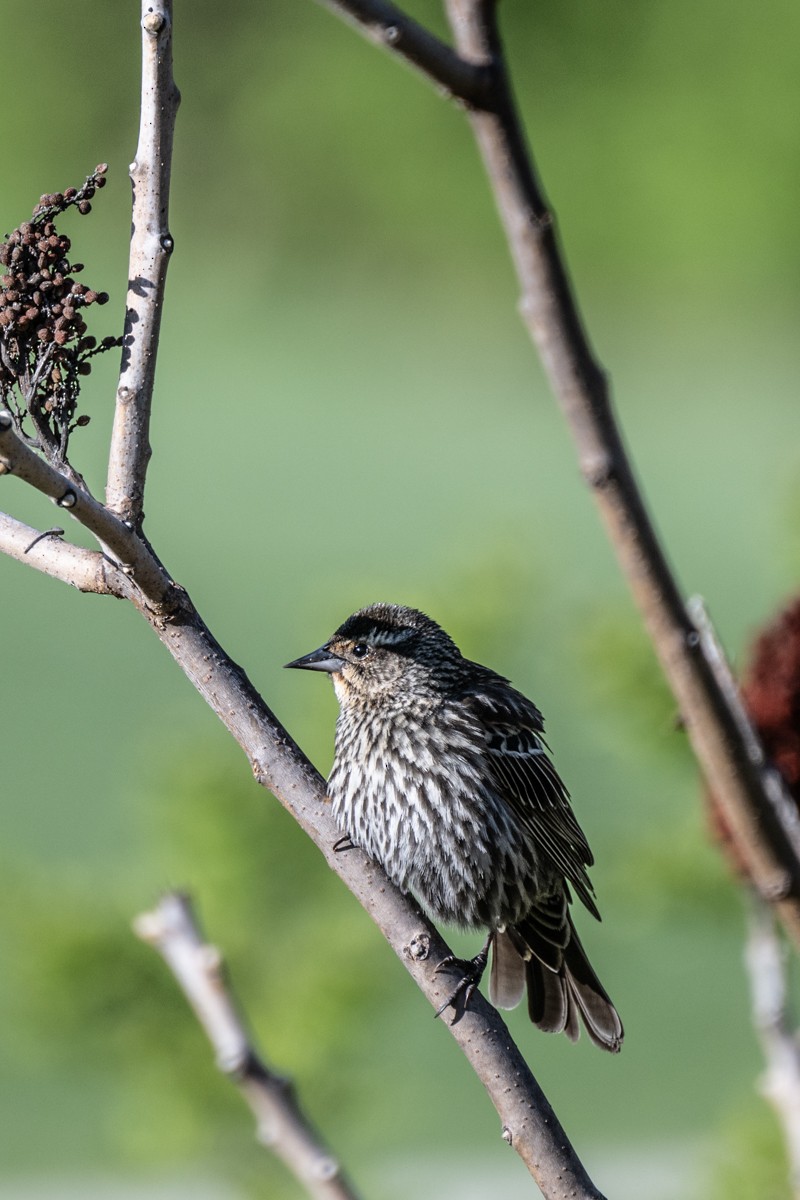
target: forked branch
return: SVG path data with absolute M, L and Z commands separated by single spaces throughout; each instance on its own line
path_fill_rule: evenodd
M 0 474 L 15 476 L 50 498 L 55 504 L 77 520 L 96 537 L 99 542 L 113 554 L 119 565 L 120 573 L 134 581 L 143 601 L 159 611 L 163 609 L 172 585 L 148 547 L 134 531 L 88 492 L 49 464 L 24 442 L 16 431 L 11 413 L 0 408 Z M 58 561 L 53 553 L 53 566 Z M 117 595 L 123 592 L 121 585 Z
M 479 103 L 487 97 L 491 82 L 490 75 L 482 66 L 471 63 L 388 0 L 320 0 L 323 4 L 355 26 L 376 44 L 392 49 L 439 85 L 442 90 L 454 96 L 472 103 Z

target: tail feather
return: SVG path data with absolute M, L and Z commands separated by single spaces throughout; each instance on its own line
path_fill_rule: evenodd
M 564 955 L 564 972 L 571 992 L 579 1009 L 589 1037 L 599 1047 L 614 1052 L 620 1050 L 624 1034 L 623 1027 L 617 1011 L 590 964 L 582 945 L 570 921 L 572 935 Z
M 563 973 L 553 971 L 532 956 L 525 965 L 528 993 L 528 1009 L 531 1021 L 542 1031 L 554 1033 L 565 1032 L 571 1041 L 577 1041 L 579 1029 L 576 1005 Z
M 493 940 L 492 959 L 489 986 L 489 995 L 491 1003 L 500 1008 L 513 1009 L 519 1004 L 524 994 L 526 981 L 525 964 L 522 958 L 515 948 L 507 933 L 503 931 L 496 933 Z
M 548 945 L 546 955 L 539 955 L 540 938 L 527 929 L 527 923 L 516 927 L 507 939 L 506 952 L 510 954 L 514 949 L 523 956 L 528 990 L 528 1009 L 532 1022 L 543 1031 L 557 1033 L 564 1032 L 572 1042 L 578 1039 L 581 1019 L 591 1041 L 597 1046 L 610 1052 L 616 1052 L 621 1048 L 624 1032 L 618 1013 L 590 964 L 567 911 L 564 950 L 554 962 L 552 944 Z

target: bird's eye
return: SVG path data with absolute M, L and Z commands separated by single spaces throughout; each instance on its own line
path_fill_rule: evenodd
M 368 654 L 370 649 L 368 645 L 363 643 L 359 643 L 354 646 L 352 652 L 354 658 L 359 659 L 365 658 Z

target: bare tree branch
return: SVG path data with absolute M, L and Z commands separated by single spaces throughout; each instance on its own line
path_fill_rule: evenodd
M 765 773 L 752 757 L 727 697 L 704 653 L 704 644 L 686 607 L 642 497 L 613 410 L 608 380 L 587 339 L 557 240 L 555 219 L 538 179 L 512 93 L 497 24 L 497 0 L 445 0 L 459 55 L 491 77 L 478 96 L 449 79 L 436 56 L 412 61 L 466 105 L 505 230 L 521 289 L 520 310 L 572 433 L 584 477 L 592 490 L 609 536 L 676 700 L 698 761 L 721 806 L 760 895 L 776 907 L 790 936 L 800 946 L 800 838 L 773 788 L 764 789 Z M 351 19 L 358 27 L 379 20 L 380 5 L 373 0 L 318 0 Z M 386 44 L 401 57 L 411 57 L 401 39 Z
M 477 104 L 485 98 L 491 78 L 481 66 L 469 62 L 388 0 L 320 0 L 320 2 L 356 27 L 373 42 L 397 53 L 427 76 L 440 88 L 456 97 Z
M 80 548 L 63 541 L 55 531 L 41 532 L 16 520 L 4 513 L 0 513 L 0 552 L 45 574 L 58 579 L 85 592 L 121 596 L 117 583 L 118 572 L 100 552 Z
M 225 979 L 221 955 L 215 947 L 203 941 L 189 898 L 175 892 L 165 895 L 154 910 L 138 916 L 133 927 L 139 937 L 156 948 L 172 972 L 211 1042 L 219 1069 L 236 1084 L 256 1118 L 258 1139 L 278 1156 L 315 1200 L 357 1200 L 357 1195 L 339 1165 L 301 1109 L 290 1081 L 274 1073 L 257 1053 L 249 1037 Z
M 138 528 L 141 524 L 145 477 L 150 456 L 149 425 L 167 268 L 174 245 L 168 223 L 169 187 L 174 127 L 180 96 L 172 75 L 172 0 L 142 0 L 142 84 L 140 129 L 136 157 L 130 168 L 133 196 L 132 229 L 123 352 L 110 450 L 106 498 L 109 509 Z
M 790 1167 L 790 1183 L 795 1200 L 800 1200 L 800 1045 L 789 1015 L 787 957 L 770 909 L 754 897 L 751 909 L 745 960 L 750 981 L 754 1025 L 765 1057 L 766 1069 L 760 1083 L 762 1093 L 770 1101 L 782 1126 Z

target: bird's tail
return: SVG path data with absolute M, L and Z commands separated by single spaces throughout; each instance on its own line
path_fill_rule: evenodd
M 617 1011 L 590 964 L 567 911 L 562 932 L 563 945 L 555 945 L 548 937 L 545 949 L 539 931 L 528 927 L 528 923 L 495 935 L 489 997 L 498 1007 L 513 1007 L 520 1001 L 527 981 L 529 1015 L 535 1025 L 546 1032 L 563 1033 L 572 1041 L 578 1040 L 581 1019 L 592 1042 L 603 1050 L 618 1052 L 625 1034 Z

